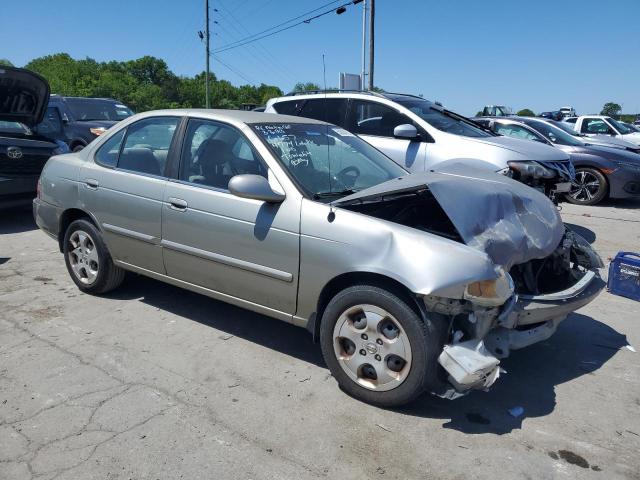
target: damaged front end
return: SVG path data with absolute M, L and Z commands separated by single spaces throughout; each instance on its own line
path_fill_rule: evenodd
M 423 298 L 427 310 L 447 315 L 450 320 L 448 339 L 438 360 L 444 371 L 444 388 L 437 394 L 449 398 L 454 398 L 473 389 L 486 389 L 497 380 L 500 370 L 500 360 L 509 356 L 511 351 L 523 348 L 547 339 L 555 332 L 559 324 L 572 312 L 591 302 L 601 291 L 605 284 L 598 272 L 603 266 L 602 261 L 581 236 L 567 230 L 559 246 L 549 256 L 513 266 L 509 273 L 514 285 L 514 295 L 500 307 L 489 308 L 464 300 L 456 301 L 429 296 Z
M 461 243 L 485 253 L 495 268 L 495 278 L 479 279 L 475 282 L 448 286 L 434 291 L 416 293 L 423 302 L 426 314 L 436 314 L 447 323 L 438 360 L 441 367 L 441 386 L 433 391 L 443 397 L 454 398 L 475 389 L 488 389 L 497 379 L 500 372 L 500 360 L 509 356 L 510 352 L 547 339 L 555 332 L 560 322 L 572 312 L 592 301 L 605 286 L 598 270 L 604 266 L 599 256 L 582 237 L 565 228 L 554 205 L 538 192 L 510 179 L 478 173 L 471 176 L 468 171 L 437 172 L 421 178 L 413 174 L 407 182 L 392 189 L 383 186 L 375 187 L 368 192 L 343 199 L 341 207 L 411 227 Z

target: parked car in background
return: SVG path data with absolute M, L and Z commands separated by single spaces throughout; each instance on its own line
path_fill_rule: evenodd
M 64 138 L 61 126 L 44 118 L 45 104 L 49 92 L 46 80 L 32 72 L 16 68 L 0 66 L 0 208 L 4 208 L 30 204 L 36 193 L 37 181 L 46 162 L 51 156 L 68 152 L 68 148 L 62 139 Z
M 560 121 L 556 121 L 548 119 L 541 119 L 562 129 L 566 132 L 573 136 L 581 139 L 589 144 L 621 149 L 635 153 L 640 153 L 640 146 L 620 138 L 607 135 L 586 135 L 576 131 L 574 128 L 576 117 Z
M 122 122 L 80 152 L 54 157 L 46 164 L 34 208 L 37 225 L 58 241 L 71 278 L 82 292 L 101 295 L 121 285 L 125 270 L 142 274 L 307 328 L 319 340 L 327 366 L 344 391 L 366 402 L 387 407 L 405 404 L 426 390 L 448 398 L 491 386 L 499 376 L 499 362 L 514 350 L 549 338 L 568 314 L 593 300 L 605 285 L 598 274 L 603 262 L 585 240 L 565 229 L 556 207 L 542 194 L 508 177 L 456 165 L 444 172 L 424 172 L 412 175 L 366 142 L 342 128 L 310 119 L 253 112 L 204 110 L 167 110 L 139 114 Z
M 574 117 L 577 115 L 575 109 L 570 106 L 566 106 L 559 109 L 559 113 L 561 114 L 562 118 L 569 117 Z
M 566 199 L 573 204 L 594 205 L 606 198 L 640 198 L 640 155 L 619 149 L 590 145 L 583 139 L 570 135 L 560 128 L 545 120 L 526 117 L 510 117 L 508 118 L 483 118 L 475 119 L 497 133 L 549 144 L 555 146 L 569 155 L 575 170 L 575 179 L 572 183 L 571 191 L 566 195 Z
M 483 168 L 509 175 L 526 184 L 540 190 L 553 199 L 570 189 L 569 160 L 566 154 L 548 146 L 499 136 L 477 125 L 467 118 L 450 111 L 438 104 L 416 96 L 402 94 L 362 92 L 328 92 L 324 93 L 302 93 L 268 100 L 266 112 L 287 114 L 327 121 L 358 135 L 412 173 L 444 168 L 448 165 L 461 163 L 472 167 Z
M 563 118 L 563 114 L 559 111 L 552 111 L 548 112 L 541 112 L 539 115 L 540 117 L 545 118 L 556 120 L 562 120 Z
M 510 107 L 499 105 L 488 105 L 483 108 L 482 116 L 509 116 L 514 114 L 512 108 Z
M 574 125 L 574 129 L 578 132 L 587 135 L 607 135 L 631 142 L 636 145 L 640 146 L 640 133 L 633 131 L 618 121 L 608 116 L 603 116 L 580 116 L 575 119 L 575 122 L 571 121 Z
M 634 132 L 640 132 L 640 125 L 637 125 L 630 123 L 619 121 L 619 123 L 623 125 L 629 129 Z
M 67 143 L 72 151 L 79 151 L 109 128 L 118 122 L 129 117 L 133 114 L 132 110 L 117 100 L 106 98 L 67 97 L 56 95 L 51 95 L 47 109 L 47 116 L 59 118 L 63 125 Z

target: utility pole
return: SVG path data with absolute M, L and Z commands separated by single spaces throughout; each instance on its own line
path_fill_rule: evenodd
M 205 87 L 205 100 L 206 108 L 209 109 L 210 107 L 210 83 L 209 79 L 210 73 L 210 50 L 209 11 L 209 0 L 205 0 L 205 22 L 206 20 L 205 29 L 206 57 Z
M 362 28 L 362 57 L 361 80 L 361 90 L 365 91 L 367 86 L 366 79 L 366 45 L 367 13 L 367 0 L 363 0 L 363 5 Z
M 375 52 L 374 47 L 375 25 L 375 0 L 370 0 L 369 27 L 369 79 L 368 77 L 369 90 L 373 91 L 374 87 L 374 60 Z

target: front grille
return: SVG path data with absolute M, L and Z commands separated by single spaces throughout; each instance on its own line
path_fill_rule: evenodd
M 33 175 L 40 174 L 45 164 L 49 157 L 42 155 L 32 156 L 34 155 L 25 155 L 19 159 L 12 159 L 3 154 L 0 154 L 0 175 Z
M 540 162 L 542 165 L 559 173 L 560 175 L 568 180 L 575 180 L 575 169 L 571 161 L 548 161 L 546 162 Z

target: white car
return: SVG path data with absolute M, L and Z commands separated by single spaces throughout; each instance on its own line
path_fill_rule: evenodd
M 636 132 L 609 116 L 595 115 L 591 116 L 581 116 L 574 118 L 566 118 L 566 122 L 574 124 L 574 129 L 578 132 L 588 136 L 599 135 L 606 135 L 624 140 L 632 143 L 636 145 L 640 145 L 640 132 Z
M 446 109 L 441 105 L 413 95 L 386 93 L 337 91 L 318 93 L 302 93 L 271 99 L 267 103 L 266 112 L 286 114 L 327 121 L 361 137 L 412 173 L 440 170 L 452 164 L 463 164 L 469 167 L 482 168 L 507 175 L 543 192 L 552 199 L 570 190 L 571 167 L 568 155 L 552 147 L 524 140 L 500 136 L 464 117 Z
M 574 108 L 570 106 L 560 107 L 559 112 L 562 114 L 563 118 L 568 117 L 574 117 L 576 116 L 576 112 Z

